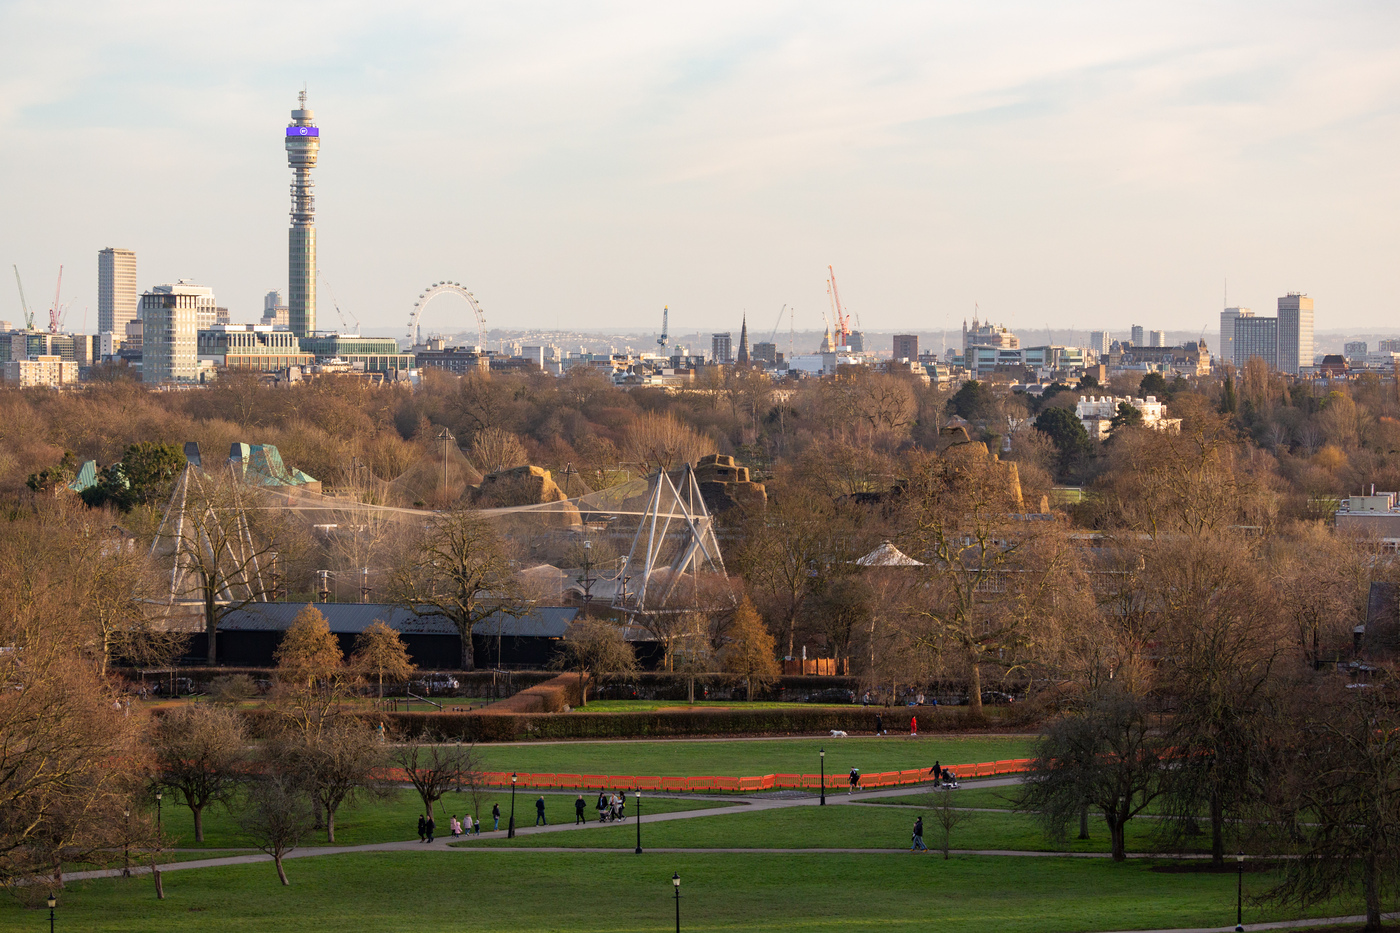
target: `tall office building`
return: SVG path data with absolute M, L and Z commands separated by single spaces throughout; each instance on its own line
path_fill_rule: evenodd
M 1344 346 L 1344 354 L 1349 359 L 1364 359 L 1368 352 L 1368 343 L 1364 341 L 1356 341 L 1354 342 L 1346 342 Z
M 1149 346 L 1154 347 L 1166 347 L 1167 343 L 1166 332 L 1159 330 L 1149 331 Z
M 267 292 L 264 298 L 264 308 L 261 325 L 287 329 L 289 325 L 289 310 L 283 297 L 283 292 L 279 289 Z
M 1106 356 L 1110 350 L 1111 340 L 1110 332 L 1106 331 L 1092 331 L 1090 335 L 1089 347 L 1099 356 Z
M 98 285 L 98 333 L 112 333 L 124 336 L 126 323 L 138 318 L 139 304 L 137 291 L 136 258 L 134 251 L 108 247 L 99 252 Z
M 911 361 L 917 361 L 919 354 L 919 341 L 917 335 L 893 335 L 893 353 L 892 358 L 896 361 L 903 359 Z
M 1260 358 L 1272 369 L 1278 369 L 1280 323 L 1278 318 L 1248 317 L 1241 316 L 1235 320 L 1233 347 L 1234 355 L 1234 365 L 1241 371 L 1250 358 Z
M 731 332 L 712 334 L 712 361 L 719 363 L 733 362 Z
M 197 356 L 199 320 L 213 315 L 216 304 L 212 289 L 181 280 L 177 284 L 156 286 L 141 296 L 142 342 L 142 381 L 150 384 L 198 382 L 199 377 Z
M 1132 325 L 1131 330 L 1131 342 L 1133 346 L 1144 346 L 1145 329 L 1140 325 Z
M 1217 359 L 1223 362 L 1234 362 L 1235 321 L 1240 318 L 1252 318 L 1254 315 L 1251 309 L 1242 307 L 1227 307 L 1222 310 L 1220 318 L 1220 336 L 1217 351 Z
M 1313 325 L 1314 321 L 1314 304 L 1312 299 L 1300 293 L 1291 293 L 1278 299 L 1278 359 L 1277 368 L 1284 373 L 1295 375 L 1313 366 L 1314 356 Z
M 306 90 L 299 93 L 299 108 L 291 111 L 292 121 L 286 128 L 285 145 L 289 165 L 294 171 L 291 225 L 289 232 L 289 294 L 288 315 L 290 328 L 297 337 L 309 336 L 316 328 L 316 233 L 314 223 L 315 207 L 311 171 L 317 163 L 319 148 L 319 129 L 314 124 L 314 112 L 306 107 Z

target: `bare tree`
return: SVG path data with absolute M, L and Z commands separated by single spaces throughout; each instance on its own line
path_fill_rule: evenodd
M 970 812 L 954 807 L 951 789 L 945 786 L 935 791 L 935 802 L 932 810 L 934 823 L 940 831 L 940 848 L 946 861 L 950 858 L 951 832 L 959 825 L 971 817 Z
M 441 736 L 428 732 L 407 740 L 396 746 L 391 756 L 392 763 L 403 771 L 407 779 L 419 794 L 428 818 L 433 818 L 434 804 L 449 791 L 478 779 L 476 775 L 480 770 L 478 753 L 473 745 L 450 744 Z
M 516 602 L 516 584 L 509 558 L 499 538 L 487 522 L 470 510 L 454 509 L 434 516 L 416 543 L 404 553 L 404 559 L 393 569 L 391 586 L 394 601 L 420 616 L 439 615 L 451 621 L 461 637 L 461 667 L 466 671 L 474 668 L 472 627 L 503 606 Z
M 239 825 L 256 847 L 273 858 L 279 879 L 284 886 L 290 884 L 283 863 L 285 856 L 295 849 L 312 829 L 314 821 L 314 812 L 310 801 L 301 793 L 292 778 L 274 773 L 252 782 L 248 787 L 246 803 L 240 814 Z
M 526 464 L 528 459 L 524 446 L 514 434 L 497 427 L 489 427 L 477 432 L 472 441 L 471 450 L 476 465 L 485 473 L 491 473 Z
M 324 614 L 308 603 L 294 618 L 274 653 L 279 678 L 312 689 L 319 683 L 326 683 L 337 677 L 344 667 L 344 658 L 337 639 L 331 631 Z
M 557 663 L 563 668 L 578 673 L 581 705 L 586 705 L 590 680 L 599 680 L 607 676 L 631 672 L 637 668 L 635 652 L 625 638 L 621 629 L 610 622 L 586 620 L 572 623 L 565 633 Z
M 335 843 L 335 818 L 337 810 L 372 786 L 372 776 L 385 760 L 383 747 L 369 727 L 359 719 L 341 717 L 316 735 L 292 733 L 276 744 L 278 766 L 295 781 L 315 802 L 324 817 L 328 843 Z
M 237 789 L 244 761 L 246 739 L 240 718 L 234 711 L 217 706 L 199 705 L 175 708 L 157 721 L 151 739 L 161 784 L 179 793 L 192 813 L 196 841 L 204 841 L 202 816 L 211 803 L 228 801 Z
M 1269 893 L 1275 901 L 1307 907 L 1360 890 L 1365 904 L 1366 930 L 1381 930 L 1383 903 L 1393 894 L 1400 860 L 1400 708 L 1392 694 L 1392 683 L 1381 687 L 1352 689 L 1333 684 L 1308 700 L 1286 745 L 1288 773 L 1278 775 L 1282 792 L 1274 824 L 1289 835 L 1282 843 L 1297 850 L 1297 858 L 1282 860 L 1283 881 Z
M 629 462 L 644 464 L 648 472 L 669 471 L 696 461 L 712 450 L 714 445 L 670 414 L 649 412 L 635 419 L 626 429 L 623 450 Z
M 1048 725 L 1037 742 L 1036 754 L 1017 806 L 1023 811 L 1037 813 L 1050 838 L 1063 839 L 1070 824 L 1077 821 L 1085 804 L 1100 810 L 1109 827 L 1112 859 L 1125 861 L 1125 827 L 1130 820 L 1148 807 L 1160 792 L 1162 741 L 1150 730 L 1145 709 L 1140 699 L 1115 691 L 1095 699 L 1084 711 L 1063 717 Z

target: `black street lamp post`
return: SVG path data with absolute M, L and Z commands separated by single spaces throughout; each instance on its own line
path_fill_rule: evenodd
M 680 907 L 679 903 L 680 897 L 680 881 L 678 873 L 673 873 L 673 883 L 675 895 L 676 923 L 676 933 L 680 933 Z M 49 902 L 52 904 L 52 900 Z
M 55 896 L 50 894 L 46 901 L 50 912 L 50 927 L 51 933 L 54 933 L 54 928 L 55 916 L 54 912 L 56 907 L 57 901 Z
M 641 842 L 641 831 L 640 827 L 641 811 L 641 793 L 639 787 L 635 792 L 637 811 L 636 825 L 637 831 L 637 841 L 635 854 L 643 854 Z
M 163 793 L 158 789 L 155 794 L 155 799 L 157 803 L 158 813 L 158 835 L 163 835 L 162 802 Z
M 508 829 L 508 838 L 515 838 L 515 793 L 517 778 L 517 774 L 512 772 L 511 779 L 511 808 Z
M 820 805 L 826 806 L 824 771 L 824 760 L 825 756 L 824 747 L 819 751 L 820 759 L 821 772 L 820 783 Z
M 124 809 L 123 813 L 125 821 L 124 836 L 124 858 L 123 877 L 130 877 L 130 862 L 129 855 L 130 833 L 130 809 Z
M 1236 929 L 1237 933 L 1243 933 L 1244 929 L 1242 922 L 1242 888 L 1243 866 L 1245 858 L 1243 851 L 1241 849 L 1237 854 L 1237 922 Z

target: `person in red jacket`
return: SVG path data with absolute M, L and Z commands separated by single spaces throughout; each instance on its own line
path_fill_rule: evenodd
M 911 736 L 917 736 L 917 716 L 911 718 Z

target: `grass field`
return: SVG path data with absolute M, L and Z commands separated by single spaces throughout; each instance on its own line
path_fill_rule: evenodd
M 495 771 L 662 776 L 749 776 L 776 773 L 819 773 L 819 749 L 826 749 L 826 773 L 844 775 L 854 766 L 866 773 L 931 767 L 935 760 L 952 766 L 1028 756 L 1033 738 L 1025 735 L 968 737 L 928 735 L 915 739 L 903 736 L 760 740 L 585 742 L 479 746 L 484 769 Z
M 717 815 L 643 825 L 643 847 L 676 848 L 871 848 L 908 849 L 915 818 L 925 816 L 925 844 L 934 848 L 941 837 L 931 811 L 885 807 L 830 806 L 785 808 L 740 814 Z M 951 832 L 951 848 L 964 849 L 1088 853 L 1109 852 L 1108 828 L 1100 817 L 1090 816 L 1090 840 L 1067 839 L 1058 842 L 1047 839 L 1034 817 L 1019 814 L 970 812 Z M 489 837 L 479 843 L 493 846 L 634 848 L 635 828 L 628 826 L 605 826 L 582 831 L 521 836 L 512 841 Z M 1154 821 L 1136 820 L 1128 823 L 1126 843 L 1130 852 L 1152 852 L 1152 833 L 1159 827 Z M 462 847 L 479 845 L 475 839 Z
M 414 791 L 401 788 L 385 799 L 369 798 L 355 805 L 344 807 L 337 814 L 336 845 L 353 845 L 415 839 L 417 818 L 422 811 L 421 800 Z M 250 846 L 228 810 L 221 806 L 209 807 L 204 816 L 205 842 L 195 843 L 192 817 L 187 807 L 171 807 L 167 798 L 164 814 L 167 845 L 172 848 L 224 848 Z M 438 836 L 449 836 L 448 822 L 451 815 L 463 817 L 471 802 L 470 794 L 448 793 L 434 809 Z M 658 813 L 707 808 L 721 804 L 701 799 L 673 800 L 658 798 L 645 800 L 645 813 Z M 552 823 L 573 821 L 575 794 L 545 794 L 547 819 Z M 498 802 L 502 810 L 502 831 L 506 826 L 509 814 L 510 792 L 483 794 L 480 810 L 489 830 L 491 805 Z M 532 824 L 535 818 L 534 801 L 540 794 L 517 792 L 516 803 L 517 826 Z M 306 846 L 326 844 L 324 831 L 316 831 L 303 840 Z M 585 794 L 591 814 L 596 793 L 591 797 Z
M 1042 933 L 1230 925 L 1234 922 L 1235 875 L 1159 873 L 1145 860 L 1113 865 L 1109 860 L 963 857 L 948 861 L 923 855 L 722 855 L 413 852 L 388 854 L 348 854 L 287 862 L 291 887 L 280 887 L 270 863 L 165 874 L 166 901 L 155 901 L 149 879 L 78 881 L 59 894 L 58 928 L 113 933 L 159 930 L 163 933 L 276 933 L 307 928 L 330 933 L 403 930 L 448 931 L 603 931 L 661 933 L 675 928 L 672 872 L 682 878 L 682 929 L 731 931 L 866 931 L 916 933 Z M 47 919 L 45 910 L 28 910 L 11 897 L 0 901 L 0 929 L 39 929 Z M 1279 918 L 1279 913 L 1247 907 L 1246 923 Z M 1268 876 L 1246 876 L 1246 892 L 1263 890 Z M 1330 905 L 1321 915 L 1354 911 L 1354 905 Z

